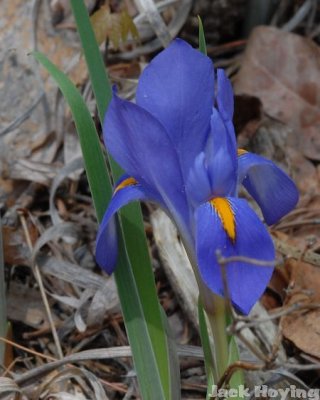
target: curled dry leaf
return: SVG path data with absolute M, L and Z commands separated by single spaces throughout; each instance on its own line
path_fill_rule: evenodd
M 294 177 L 296 183 L 301 194 L 307 193 L 309 194 L 316 194 L 319 190 L 320 184 L 320 180 L 317 176 L 317 172 L 316 168 L 312 162 L 304 158 L 302 154 L 299 151 L 292 148 L 286 148 L 286 154 L 290 160 L 291 164 L 292 173 Z
M 281 167 L 288 171 L 289 169 L 289 162 L 286 154 L 288 138 L 290 134 L 290 129 L 285 125 L 267 116 L 264 116 L 261 121 L 249 145 L 249 149 L 256 153 L 260 154 L 269 159 L 271 159 L 275 162 L 280 164 Z
M 54 198 L 57 190 L 59 186 L 66 177 L 72 174 L 74 175 L 77 170 L 83 170 L 83 161 L 82 157 L 77 157 L 63 167 L 59 172 L 54 178 L 50 190 L 50 197 L 49 201 L 50 209 L 50 214 L 53 224 L 56 225 L 62 222 L 62 220 L 59 215 L 58 211 L 55 207 L 54 202 Z
M 47 323 L 47 318 L 45 309 L 42 303 L 41 296 L 38 290 L 25 284 L 23 284 L 12 281 L 9 287 L 7 297 L 7 313 L 9 321 L 21 322 L 33 328 L 38 329 L 45 326 Z
M 65 282 L 73 283 L 73 284 L 82 288 L 92 288 L 93 290 L 97 290 L 103 287 L 106 282 L 109 278 L 99 275 L 89 270 L 84 268 L 80 269 L 79 265 L 51 256 L 38 255 L 36 260 L 41 269 L 43 273 L 56 277 Z
M 291 144 L 300 147 L 306 157 L 316 160 L 320 160 L 320 137 L 319 133 L 320 121 L 320 48 L 312 41 L 294 34 L 284 32 L 272 27 L 257 27 L 249 38 L 241 69 L 235 80 L 235 90 L 237 94 L 259 95 L 265 110 L 269 115 L 292 127 Z
M 66 29 L 53 32 L 53 27 L 51 23 L 46 2 L 27 2 L 20 0 L 5 1 L 0 18 L 0 35 L 2 39 L 0 49 L 1 79 L 0 88 L 0 164 L 1 186 L 0 190 L 1 202 L 5 202 L 10 195 L 10 185 L 15 187 L 17 180 L 38 182 L 47 186 L 55 174 L 56 165 L 52 163 L 61 145 L 61 140 L 53 123 L 54 119 L 50 117 L 55 103 L 56 86 L 44 71 L 39 69 L 30 53 L 35 48 L 43 52 L 56 64 L 63 70 L 68 70 L 69 74 L 76 84 L 82 84 L 88 74 L 83 57 L 79 59 L 81 50 L 75 44 L 77 33 Z M 47 94 L 43 93 L 41 76 L 45 77 L 44 82 Z M 51 3 L 60 3 L 61 7 L 70 2 L 65 0 L 57 1 Z
M 316 357 L 320 358 L 320 333 L 319 329 L 320 323 L 320 269 L 310 264 L 290 259 L 285 266 L 289 273 L 292 290 L 289 291 L 287 303 L 288 307 L 296 303 L 305 304 L 305 308 L 289 314 L 282 318 L 281 323 L 283 335 L 292 342 L 298 348 L 302 351 Z
M 32 262 L 35 262 L 37 256 L 41 248 L 48 243 L 52 241 L 57 241 L 63 239 L 67 243 L 71 243 L 69 244 L 75 243 L 80 236 L 80 227 L 73 223 L 69 222 L 61 222 L 45 230 L 39 238 L 35 244 L 33 249 L 32 256 Z
M 34 394 L 34 398 L 42 398 L 44 393 L 49 393 L 48 397 L 62 400 L 85 399 L 88 397 L 82 396 L 83 392 L 84 392 L 92 398 L 99 400 L 108 400 L 108 397 L 105 392 L 101 382 L 99 380 L 94 374 L 84 368 L 70 367 L 56 373 L 52 376 L 48 376 L 41 384 Z M 73 378 L 79 382 L 79 389 L 83 389 L 79 392 L 77 389 L 77 385 L 70 386 L 70 393 L 56 391 L 58 387 L 68 387 L 68 384 Z M 76 397 L 69 396 L 76 393 Z M 61 385 L 62 381 L 65 385 Z M 55 397 L 51 397 L 52 394 Z
M 106 279 L 102 286 L 96 291 L 90 304 L 86 321 L 88 326 L 97 326 L 102 325 L 105 316 L 107 312 L 120 312 L 120 305 L 116 287 L 115 282 L 113 276 L 107 279 Z
M 119 48 L 121 42 L 125 42 L 130 33 L 134 40 L 139 40 L 139 34 L 137 29 L 132 19 L 126 10 L 122 10 L 121 12 L 117 13 L 111 13 L 110 8 L 104 4 L 100 9 L 95 12 L 91 17 L 91 21 L 98 44 L 102 44 L 108 37 L 110 39 L 115 49 Z
M 26 265 L 30 265 L 30 251 L 28 247 L 25 239 L 25 235 L 21 227 L 22 226 L 11 226 L 5 225 L 4 224 L 2 233 L 3 233 L 4 260 L 10 266 L 19 264 Z M 35 243 L 38 238 L 38 234 L 37 230 L 33 224 L 28 223 L 28 229 L 32 243 Z
M 23 180 L 27 181 L 36 182 L 48 186 L 55 175 L 60 168 L 60 165 L 55 165 L 54 163 L 50 163 L 38 162 L 26 159 L 21 159 L 17 160 L 9 160 L 6 177 L 15 180 Z
M 4 394 L 9 394 L 10 392 L 13 397 L 9 397 L 12 399 L 20 399 L 22 398 L 21 395 L 22 394 L 20 389 L 13 379 L 4 377 L 0 377 L 0 393 L 2 393 L 1 398 L 3 398 Z

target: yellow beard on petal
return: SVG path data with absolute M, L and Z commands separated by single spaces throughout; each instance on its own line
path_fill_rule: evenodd
M 216 211 L 222 223 L 222 225 L 230 240 L 234 243 L 236 238 L 236 234 L 235 217 L 234 212 L 228 200 L 224 198 L 215 198 L 211 200 L 210 199 L 210 203 Z
M 237 150 L 237 155 L 240 156 L 244 154 L 249 153 L 245 150 L 240 148 L 238 149 Z
M 114 193 L 115 194 L 120 190 L 124 188 L 132 185 L 136 185 L 138 183 L 136 179 L 132 177 L 130 177 L 125 179 L 115 188 Z

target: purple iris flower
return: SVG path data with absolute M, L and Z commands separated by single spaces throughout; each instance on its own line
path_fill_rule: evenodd
M 99 229 L 96 248 L 96 260 L 109 275 L 115 268 L 117 257 L 117 245 L 116 226 L 113 216 L 121 207 L 132 201 L 145 200 L 155 202 L 163 208 L 176 224 L 187 251 L 206 286 L 216 294 L 223 296 L 224 286 L 220 267 L 217 260 L 217 249 L 225 257 L 239 255 L 259 260 L 272 261 L 276 258 L 272 240 L 265 226 L 246 201 L 237 197 L 238 186 L 242 184 L 260 206 L 266 223 L 273 224 L 292 209 L 297 203 L 298 193 L 294 182 L 271 161 L 237 148 L 233 124 L 233 91 L 229 80 L 221 69 L 215 71 L 210 59 L 181 40 L 176 39 L 147 66 L 140 77 L 136 97 L 136 104 L 123 100 L 114 94 L 104 121 L 104 141 L 111 154 L 127 173 L 116 184 L 113 196 Z M 244 262 L 231 262 L 226 267 L 226 277 L 231 300 L 237 309 L 247 314 L 265 290 L 273 271 L 271 267 L 254 265 Z

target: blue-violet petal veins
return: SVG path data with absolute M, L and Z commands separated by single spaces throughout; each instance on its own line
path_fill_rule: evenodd
M 184 185 L 176 152 L 172 145 L 171 140 L 162 124 L 157 120 L 147 111 L 137 105 L 113 95 L 113 97 L 104 121 L 103 133 L 106 146 L 114 158 L 128 174 L 132 176 L 144 186 L 151 187 L 164 201 L 169 209 L 174 215 L 174 210 L 179 210 L 179 216 L 185 221 L 189 221 L 189 209 L 184 191 Z
M 273 243 L 270 236 L 265 227 L 245 200 L 234 198 L 226 198 L 234 215 L 235 227 L 235 240 L 230 240 L 230 232 L 227 232 L 225 224 L 222 219 L 223 208 L 217 209 L 209 202 L 199 207 L 196 212 L 196 249 L 200 273 L 206 285 L 216 294 L 224 295 L 221 267 L 218 263 L 216 252 L 220 251 L 223 257 L 238 256 L 243 256 L 262 261 L 275 261 L 275 253 Z M 262 295 L 271 277 L 273 271 L 272 267 L 258 266 L 243 262 L 233 262 L 226 265 L 226 272 L 228 288 L 234 306 L 242 312 L 248 314 L 253 306 Z
M 99 227 L 96 242 L 96 259 L 100 267 L 109 274 L 111 274 L 115 268 L 118 254 L 118 248 L 116 222 L 113 215 L 121 208 L 132 201 L 145 200 L 155 202 L 162 205 L 161 199 L 152 190 L 144 188 L 135 180 L 126 175 L 120 179 L 116 186 L 114 193 L 107 210 Z
M 270 225 L 275 223 L 294 208 L 298 202 L 299 194 L 295 183 L 278 167 L 273 162 L 253 153 L 243 152 L 240 151 L 238 159 L 239 176 L 238 174 L 239 183 L 242 183 L 246 189 L 259 205 L 265 219 L 266 223 Z
M 146 109 L 163 124 L 172 140 L 172 145 L 177 149 L 185 179 L 195 158 L 203 149 L 210 125 L 210 117 L 214 99 L 214 69 L 210 59 L 180 39 L 175 39 L 170 46 L 153 59 L 143 72 L 139 80 L 136 97 L 137 104 Z

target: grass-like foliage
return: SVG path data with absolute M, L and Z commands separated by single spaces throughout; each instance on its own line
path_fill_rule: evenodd
M 144 399 L 180 399 L 180 388 L 179 379 L 171 379 L 178 376 L 177 372 L 179 367 L 175 355 L 169 356 L 174 350 L 167 340 L 166 325 L 157 296 L 143 228 L 140 205 L 131 205 L 122 211 L 118 222 L 119 240 L 119 257 L 115 275 L 128 337 L 131 347 L 141 393 Z M 79 92 L 67 76 L 54 65 L 41 53 L 34 53 L 35 58 L 46 68 L 61 90 L 71 110 L 79 137 L 84 158 L 86 171 L 98 220 L 100 221 L 111 197 L 112 189 L 111 183 L 118 177 L 121 170 L 114 161 L 110 160 L 113 176 L 108 175 L 104 156 L 101 147 L 96 129 L 88 109 Z M 80 36 L 99 113 L 101 124 L 111 96 L 111 88 L 83 0 L 76 0 L 71 2 L 76 22 Z

